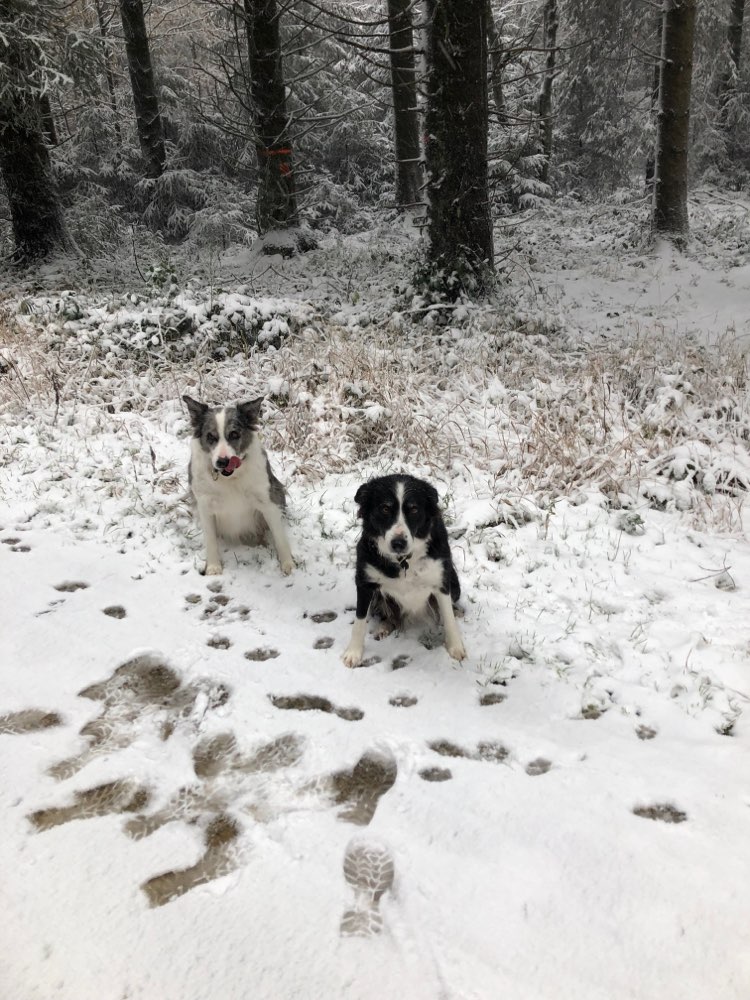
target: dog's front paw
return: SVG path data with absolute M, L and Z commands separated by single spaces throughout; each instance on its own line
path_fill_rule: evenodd
M 459 636 L 458 638 L 451 640 L 446 643 L 446 649 L 449 655 L 454 659 L 458 661 L 462 661 L 466 658 L 467 654 L 462 641 Z
M 352 668 L 356 667 L 361 663 L 363 655 L 363 647 L 350 645 L 342 655 L 342 660 L 346 666 Z
M 287 576 L 291 574 L 296 569 L 296 564 L 293 558 L 289 557 L 280 563 L 281 570 L 283 575 Z
M 221 563 L 208 563 L 205 568 L 204 575 L 209 576 L 215 576 L 222 575 L 223 570 Z

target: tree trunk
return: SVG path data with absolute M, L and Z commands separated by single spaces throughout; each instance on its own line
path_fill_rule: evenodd
M 400 208 L 414 207 L 421 202 L 421 171 L 415 59 L 412 22 L 410 10 L 412 0 L 388 0 L 391 77 L 394 113 L 396 165 L 396 201 Z
M 276 0 L 244 0 L 252 95 L 255 112 L 255 131 L 259 173 L 257 205 L 257 223 L 260 234 L 276 229 L 290 228 L 297 224 L 296 186 L 292 166 L 291 122 L 287 110 L 280 41 L 279 16 Z
M 106 77 L 109 97 L 109 102 L 113 117 L 113 123 L 118 146 L 122 146 L 122 139 L 118 116 L 118 111 L 116 99 L 113 73 L 111 69 L 109 48 L 107 42 L 107 27 L 102 8 L 101 0 L 95 0 L 95 4 L 102 43 Z
M 690 102 L 695 23 L 697 0 L 666 0 L 663 25 L 657 145 L 654 193 L 653 220 L 655 232 L 667 236 L 678 243 L 684 242 L 688 235 L 687 191 Z
M 727 124 L 729 103 L 736 89 L 736 84 L 739 74 L 742 46 L 745 0 L 730 0 L 730 8 L 727 32 L 727 44 L 728 66 L 720 82 L 719 93 L 719 123 L 723 129 Z
M 649 97 L 650 101 L 650 117 L 651 125 L 655 132 L 658 121 L 659 97 L 661 66 L 661 53 L 663 29 L 663 16 L 660 11 L 654 21 L 654 42 L 657 54 L 653 65 Z M 653 195 L 656 158 L 655 141 L 651 145 L 647 156 L 645 176 L 645 188 L 647 194 Z
M 492 9 L 491 0 L 486 0 L 487 41 L 489 54 L 491 90 L 494 102 L 497 121 L 505 127 L 508 123 L 508 119 L 502 83 L 503 65 L 503 55 L 501 45 L 501 38 L 496 26 Z
M 541 131 L 542 147 L 544 158 L 541 174 L 541 180 L 547 184 L 553 144 L 553 109 L 552 96 L 556 65 L 557 45 L 558 15 L 557 0 L 545 0 L 544 15 L 544 44 L 546 51 L 546 66 L 538 105 Z
M 53 146 L 57 145 L 58 141 L 55 122 L 48 93 L 44 93 L 40 98 L 39 106 L 43 132 L 46 141 L 48 145 Z
M 429 7 L 427 103 L 426 126 L 426 158 L 428 177 L 428 214 L 429 260 L 432 270 L 443 274 L 444 292 L 454 299 L 461 291 L 483 291 L 488 284 L 493 268 L 493 241 L 489 202 L 487 156 L 488 96 L 487 88 L 486 0 L 430 0 Z
M 119 0 L 123 30 L 137 122 L 137 128 L 141 149 L 146 162 L 146 172 L 148 177 L 158 177 L 163 173 L 166 163 L 165 145 L 147 34 L 142 0 Z
M 54 251 L 71 248 L 53 175 L 48 149 L 44 138 L 39 99 L 21 84 L 11 83 L 0 92 L 0 170 L 8 197 L 15 245 L 14 258 L 23 264 L 44 258 Z M 23 81 L 28 71 L 27 57 L 16 34 L 8 33 L 4 54 L 11 80 Z M 14 21 L 17 15 L 12 2 L 0 0 L 0 20 Z

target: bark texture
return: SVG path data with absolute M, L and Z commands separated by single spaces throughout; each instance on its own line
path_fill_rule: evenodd
M 553 86 L 556 69 L 558 18 L 558 11 L 557 0 L 545 0 L 544 15 L 544 43 L 546 51 L 546 63 L 541 92 L 539 99 L 539 112 L 542 146 L 544 160 L 541 172 L 541 178 L 544 182 L 548 182 L 553 143 Z
M 488 97 L 487 88 L 486 0 L 429 0 L 427 108 L 426 119 L 426 160 L 429 180 L 428 225 L 430 266 L 448 277 L 454 273 L 458 279 L 445 291 L 481 291 L 489 280 L 493 265 L 493 241 L 489 202 L 487 156 Z
M 287 108 L 282 61 L 278 10 L 276 0 L 244 0 L 252 97 L 255 114 L 255 134 L 259 173 L 257 208 L 257 225 L 261 234 L 277 229 L 285 229 L 297 225 L 297 205 L 295 180 L 293 171 L 291 123 Z
M 667 0 L 664 13 L 662 44 L 653 218 L 655 232 L 667 236 L 677 242 L 686 240 L 689 228 L 687 206 L 690 105 L 695 27 L 697 0 Z
M 653 64 L 649 97 L 651 123 L 655 135 L 658 124 L 659 94 L 661 67 L 661 53 L 663 30 L 663 16 L 661 11 L 654 20 L 654 44 L 657 55 Z M 656 156 L 655 139 L 648 153 L 645 174 L 645 187 L 648 194 L 653 196 Z
M 119 0 L 122 23 L 136 116 L 139 141 L 146 164 L 146 174 L 151 177 L 159 177 L 163 172 L 167 163 L 162 125 L 146 27 L 142 0 Z
M 394 114 L 396 165 L 396 201 L 400 208 L 416 206 L 421 200 L 421 173 L 419 131 L 417 104 L 416 69 L 411 14 L 412 0 L 388 0 L 391 78 Z

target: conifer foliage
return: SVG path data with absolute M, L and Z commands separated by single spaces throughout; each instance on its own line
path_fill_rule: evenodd
M 10 210 L 14 240 L 14 258 L 19 264 L 35 261 L 69 245 L 60 199 L 54 179 L 43 124 L 43 103 L 57 71 L 53 63 L 53 43 L 47 32 L 47 20 L 54 12 L 48 5 L 14 0 L 0 0 L 0 64 L 3 68 L 0 80 L 0 167 Z
M 643 228 L 685 242 L 690 188 L 701 181 L 737 191 L 750 187 L 750 62 L 747 58 L 746 0 L 670 0 L 657 4 L 633 0 L 156 0 L 0 0 L 0 256 L 26 264 L 60 251 L 102 254 L 142 238 L 219 250 L 262 237 L 265 250 L 314 246 L 315 233 L 347 235 L 396 220 L 413 225 L 416 284 L 437 299 L 482 294 L 493 285 L 494 262 L 513 241 L 514 220 L 560 196 L 593 201 L 626 191 L 642 199 Z

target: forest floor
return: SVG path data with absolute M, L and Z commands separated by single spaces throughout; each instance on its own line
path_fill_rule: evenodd
M 409 294 L 418 237 L 401 223 L 326 241 L 304 258 L 265 257 L 257 247 L 210 255 L 167 249 L 135 264 L 127 249 L 95 262 L 57 262 L 20 284 L 6 275 L 0 301 L 0 608 L 0 855 L 5 874 L 0 985 L 13 1000 L 265 1000 L 404 997 L 408 1000 L 667 1000 L 747 1000 L 750 857 L 750 636 L 748 632 L 750 437 L 747 346 L 750 341 L 750 201 L 700 190 L 691 202 L 692 242 L 687 254 L 648 250 L 644 205 L 621 198 L 595 208 L 565 200 L 498 232 L 499 289 L 490 302 L 439 310 Z M 404 469 L 431 479 L 440 491 L 463 592 L 465 663 L 450 660 L 434 627 L 414 628 L 367 645 L 363 668 L 348 670 L 341 661 L 353 618 L 354 492 L 369 475 Z M 267 549 L 229 549 L 220 579 L 200 576 L 201 545 L 186 496 L 189 425 L 180 397 L 184 392 L 215 402 L 266 395 L 264 439 L 290 500 L 290 533 L 299 569 L 287 579 Z

